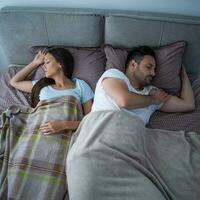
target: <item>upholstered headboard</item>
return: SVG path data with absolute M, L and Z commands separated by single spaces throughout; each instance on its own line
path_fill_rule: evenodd
M 27 64 L 32 58 L 29 48 L 34 45 L 61 45 L 83 47 L 99 47 L 103 44 L 108 43 L 116 47 L 131 47 L 139 45 L 144 45 L 159 46 L 176 41 L 181 40 L 187 41 L 187 47 L 184 60 L 188 72 L 194 74 L 200 74 L 200 17 L 193 17 L 177 15 L 171 15 L 155 13 L 147 13 L 132 11 L 90 10 L 92 9 L 71 9 L 49 8 L 14 7 L 5 7 L 0 12 L 0 69 L 4 68 L 13 63 L 18 64 Z

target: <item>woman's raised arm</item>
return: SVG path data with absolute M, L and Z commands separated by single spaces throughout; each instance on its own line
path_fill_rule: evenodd
M 30 81 L 26 80 L 27 76 L 34 70 L 43 63 L 44 63 L 44 60 L 45 52 L 41 52 L 41 50 L 35 57 L 31 63 L 26 66 L 15 75 L 10 81 L 10 85 L 17 89 L 18 89 L 25 92 L 31 92 L 33 86 L 32 81 Z

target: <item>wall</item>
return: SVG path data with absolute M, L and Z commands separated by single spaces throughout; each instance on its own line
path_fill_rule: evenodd
M 167 13 L 180 14 L 194 16 L 200 16 L 199 7 L 200 9 L 200 1 L 198 0 L 143 0 L 122 0 L 124 1 L 118 0 L 0 0 L 0 8 L 4 7 L 5 6 L 27 6 L 56 7 L 63 7 L 82 8 L 86 8 L 107 9 L 130 10 L 146 11 Z

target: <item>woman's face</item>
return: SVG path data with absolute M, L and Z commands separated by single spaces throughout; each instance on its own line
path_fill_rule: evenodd
M 61 66 L 56 60 L 50 53 L 48 53 L 45 55 L 43 69 L 45 73 L 45 75 L 47 78 L 51 78 L 61 72 L 62 68 Z

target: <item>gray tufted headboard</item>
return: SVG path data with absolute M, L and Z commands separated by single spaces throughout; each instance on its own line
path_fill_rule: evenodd
M 99 47 L 103 44 L 108 43 L 116 47 L 131 47 L 139 45 L 144 45 L 159 46 L 179 40 L 186 40 L 188 44 L 184 60 L 188 72 L 194 74 L 200 74 L 200 17 L 193 17 L 177 15 L 172 15 L 153 13 L 147 13 L 132 11 L 122 11 L 78 9 L 42 8 L 22 7 L 5 7 L 0 12 L 0 70 L 12 63 L 19 64 L 27 64 L 32 58 L 29 48 L 34 45 L 62 45 L 84 47 Z

